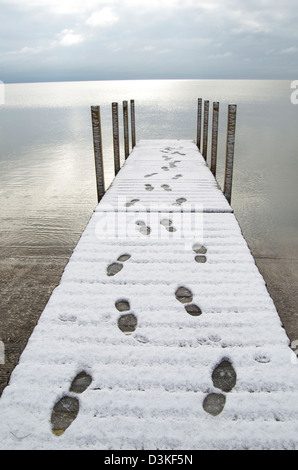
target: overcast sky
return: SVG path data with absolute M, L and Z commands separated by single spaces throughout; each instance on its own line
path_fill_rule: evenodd
M 0 0 L 0 80 L 6 82 L 28 82 L 43 81 L 172 78 L 233 78 L 298 79 L 298 0 Z

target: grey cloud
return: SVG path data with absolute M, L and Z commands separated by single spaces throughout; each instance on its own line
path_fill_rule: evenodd
M 298 74 L 298 69 L 292 59 L 297 56 L 297 22 L 296 1 L 288 0 L 282 3 L 275 0 L 183 0 L 137 0 L 86 0 L 82 2 L 78 0 L 33 0 L 26 2 L 19 0 L 0 0 L 1 10 L 0 53 L 1 81 L 65 80 L 132 78 L 177 78 L 293 78 L 293 74 Z

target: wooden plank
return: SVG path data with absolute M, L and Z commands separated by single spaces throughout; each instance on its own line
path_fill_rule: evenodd
M 201 138 L 202 120 L 202 98 L 198 98 L 197 118 L 197 146 L 200 151 L 201 149 Z
M 205 160 L 207 160 L 207 156 L 208 140 L 208 135 L 209 115 L 209 100 L 205 100 L 204 103 L 204 115 L 203 134 L 203 149 L 202 154 Z
M 218 134 L 219 112 L 219 102 L 214 102 L 213 105 L 213 111 L 212 132 L 212 138 L 211 159 L 211 171 L 214 176 L 216 176 L 217 156 Z
M 102 139 L 101 126 L 100 110 L 100 106 L 91 106 L 91 113 L 93 136 L 94 156 L 95 160 L 96 178 L 97 191 L 98 201 L 100 201 L 103 196 L 105 192 L 104 172 L 103 161 Z
M 224 190 L 224 194 L 226 198 L 229 203 L 231 202 L 232 186 L 233 176 L 234 154 L 235 142 L 236 118 L 237 110 L 237 105 L 231 104 L 228 108 L 228 117 L 227 134 L 226 157 L 225 177 Z
M 125 159 L 127 159 L 129 155 L 129 133 L 128 114 L 128 103 L 127 101 L 123 101 L 123 119 L 124 139 L 124 143 Z
M 130 102 L 131 108 L 130 106 L 131 112 L 131 130 L 132 144 L 132 148 L 134 148 L 136 144 L 136 136 L 135 119 L 135 102 L 136 101 L 132 100 Z
M 120 169 L 120 155 L 119 134 L 119 124 L 118 107 L 118 103 L 114 102 L 112 104 L 112 116 L 113 134 L 113 138 L 114 160 L 114 165 L 115 175 L 117 175 Z

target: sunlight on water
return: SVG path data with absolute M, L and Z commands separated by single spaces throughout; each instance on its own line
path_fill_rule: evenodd
M 131 99 L 133 94 L 134 99 L 139 101 L 143 104 L 147 103 L 152 104 L 165 103 L 169 106 L 178 103 L 186 105 L 199 97 L 215 101 L 219 100 L 226 103 L 235 102 L 248 103 L 274 101 L 284 97 L 285 90 L 289 98 L 290 82 L 283 80 L 278 81 L 260 80 L 127 80 L 112 81 L 69 82 L 47 83 L 34 83 L 5 85 L 5 104 L 10 107 L 12 106 L 24 108 L 48 107 L 52 108 L 63 107 L 85 107 L 93 104 L 108 105 L 113 101 L 121 101 L 127 99 Z

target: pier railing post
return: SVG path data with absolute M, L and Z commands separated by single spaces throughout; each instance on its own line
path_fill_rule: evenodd
M 202 120 L 202 98 L 198 98 L 197 118 L 197 146 L 200 152 L 201 149 L 201 138 Z
M 127 159 L 129 155 L 129 134 L 128 115 L 128 103 L 127 101 L 123 101 L 123 117 L 124 137 L 124 143 L 125 159 Z
M 217 156 L 218 134 L 219 109 L 219 102 L 214 102 L 213 105 L 213 111 L 212 132 L 212 138 L 211 159 L 211 171 L 214 176 L 216 176 Z
M 113 138 L 114 160 L 114 165 L 115 174 L 116 176 L 120 169 L 120 156 L 119 135 L 119 126 L 118 107 L 118 103 L 113 101 L 112 106 L 112 116 L 113 134 Z
M 134 100 L 130 100 L 131 119 L 131 130 L 132 144 L 132 148 L 134 148 L 136 144 L 136 138 L 135 121 L 135 104 Z
M 98 201 L 100 201 L 103 196 L 105 191 L 104 174 L 103 161 L 102 140 L 101 127 L 100 110 L 100 106 L 91 106 L 91 115 L 92 121 L 93 139 L 94 151 L 95 163 L 96 177 L 97 189 Z
M 224 190 L 224 194 L 229 203 L 231 202 L 233 172 L 234 149 L 235 145 L 236 116 L 237 110 L 237 105 L 233 104 L 228 106 L 228 115 L 227 134 L 226 157 L 225 177 Z
M 209 113 L 209 100 L 205 100 L 207 101 L 204 101 L 204 116 L 203 135 L 203 150 L 202 154 L 205 160 L 207 160 L 207 155 L 208 137 L 208 133 Z

